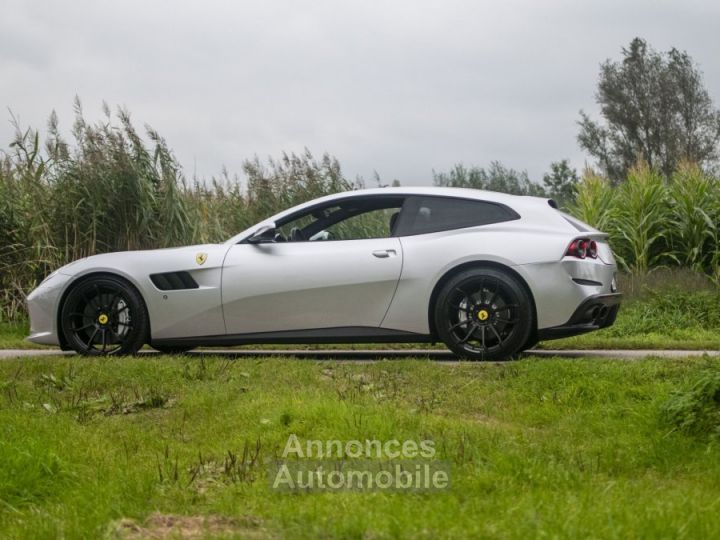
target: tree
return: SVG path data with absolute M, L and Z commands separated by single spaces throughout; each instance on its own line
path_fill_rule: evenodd
M 574 199 L 579 178 L 575 169 L 571 168 L 567 159 L 561 161 L 550 163 L 551 171 L 543 176 L 543 182 L 547 195 L 557 201 L 561 206 L 565 206 L 573 201 Z
M 439 173 L 432 171 L 435 186 L 460 187 L 489 190 L 519 195 L 544 196 L 543 187 L 530 181 L 526 171 L 518 171 L 506 167 L 497 161 L 493 161 L 488 169 L 474 166 L 469 168 L 461 164 L 456 164 L 451 171 L 447 173 L 443 172 Z
M 716 109 L 703 84 L 702 73 L 689 55 L 674 48 L 666 53 L 655 52 L 643 39 L 634 38 L 627 49 L 622 49 L 623 59 L 618 62 L 607 60 L 601 67 L 596 100 L 605 123 L 597 123 L 581 110 L 579 145 L 599 161 L 599 165 L 615 183 L 622 181 L 631 167 L 641 158 L 668 178 L 682 160 L 710 166 L 718 159 L 718 143 L 720 139 L 720 111 Z

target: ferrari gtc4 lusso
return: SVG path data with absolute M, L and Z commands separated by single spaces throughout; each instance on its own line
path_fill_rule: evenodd
M 559 210 L 553 200 L 468 189 L 415 187 L 360 190 L 323 197 L 280 212 L 223 243 L 165 249 L 101 254 L 78 260 L 53 272 L 28 297 L 32 341 L 92 355 L 135 354 L 145 343 L 160 351 L 179 352 L 199 347 L 262 343 L 442 342 L 460 357 L 482 360 L 505 360 L 543 340 L 583 333 L 612 325 L 619 308 L 615 261 L 605 234 Z

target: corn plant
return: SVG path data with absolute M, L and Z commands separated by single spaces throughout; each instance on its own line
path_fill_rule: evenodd
M 578 186 L 575 202 L 570 208 L 571 212 L 579 218 L 592 226 L 604 231 L 609 231 L 612 225 L 610 222 L 611 215 L 610 210 L 614 203 L 614 197 L 613 187 L 609 180 L 589 169 L 586 170 L 582 181 Z
M 652 267 L 660 265 L 671 259 L 677 260 L 674 254 L 665 249 L 669 236 L 670 202 L 667 188 L 660 173 L 641 161 L 629 171 L 627 181 L 618 189 L 616 203 L 611 213 L 615 227 L 619 232 L 619 243 L 624 253 L 632 261 L 629 267 L 634 272 L 645 273 Z
M 717 180 L 708 175 L 697 166 L 692 164 L 682 164 L 672 176 L 668 185 L 668 192 L 670 204 L 670 213 L 668 225 L 670 248 L 681 264 L 701 272 L 711 265 L 713 241 L 718 237 L 718 220 L 720 216 L 712 203 L 718 189 Z

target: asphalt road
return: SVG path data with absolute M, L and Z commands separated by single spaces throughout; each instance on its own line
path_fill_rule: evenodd
M 455 357 L 450 351 L 428 349 L 348 350 L 323 350 L 289 349 L 277 350 L 223 349 L 195 350 L 187 354 L 191 356 L 211 355 L 237 359 L 261 357 L 293 357 L 311 360 L 325 360 L 368 361 L 386 359 L 428 358 L 449 363 L 458 363 Z M 720 351 L 680 350 L 533 350 L 525 352 L 523 356 L 534 357 L 589 358 L 594 357 L 635 360 L 650 356 L 669 358 L 679 358 L 706 355 L 720 357 Z M 54 349 L 11 349 L 9 350 L 0 350 L 0 359 L 7 359 L 23 357 L 56 355 L 71 356 L 76 353 L 64 352 Z M 160 355 L 154 351 L 145 351 L 141 354 Z

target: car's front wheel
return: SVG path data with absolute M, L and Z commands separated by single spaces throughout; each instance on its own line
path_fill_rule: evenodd
M 533 321 L 531 302 L 524 288 L 513 276 L 493 268 L 478 268 L 461 272 L 446 282 L 438 294 L 434 315 L 437 334 L 448 347 L 459 356 L 475 360 L 507 360 L 520 351 L 530 337 Z
M 86 355 L 115 355 L 134 354 L 147 342 L 148 326 L 148 315 L 142 298 L 134 287 L 122 279 L 112 276 L 95 276 L 81 281 L 70 290 L 63 304 L 60 317 L 61 329 L 67 345 L 78 353 Z

